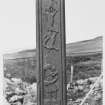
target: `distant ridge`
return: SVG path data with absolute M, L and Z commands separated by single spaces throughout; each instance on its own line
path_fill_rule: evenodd
M 103 37 L 101 36 L 95 38 L 94 39 L 82 41 L 77 42 L 73 43 L 70 43 L 66 45 L 66 56 L 80 56 L 92 54 L 102 53 L 103 49 L 103 43 L 102 45 L 103 41 Z M 35 57 L 36 59 L 35 55 L 36 57 L 36 49 L 31 49 L 33 50 L 26 50 L 15 53 L 8 54 L 4 54 L 4 60 L 7 59 L 17 59 L 22 58 Z
M 82 41 L 74 43 L 67 44 L 66 49 L 66 55 L 69 56 L 78 56 L 92 54 L 98 53 L 102 53 L 103 47 L 102 43 L 103 45 L 103 37 L 101 36 L 99 37 L 97 37 L 93 39 L 89 40 Z

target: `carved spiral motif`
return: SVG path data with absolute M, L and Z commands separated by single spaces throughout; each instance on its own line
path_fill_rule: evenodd
M 58 80 L 58 72 L 55 67 L 56 66 L 54 66 L 50 64 L 46 64 L 44 67 L 44 85 L 48 85 L 53 84 Z

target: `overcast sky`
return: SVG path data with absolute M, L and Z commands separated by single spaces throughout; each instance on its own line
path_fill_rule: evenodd
M 36 26 L 35 19 L 35 0 L 0 0 L 0 51 L 4 53 L 8 52 L 12 52 L 27 49 L 31 49 L 35 48 L 36 44 L 36 31 L 35 24 Z M 66 2 L 66 41 L 67 43 L 90 39 L 95 37 L 97 36 L 104 35 L 105 33 L 105 0 L 65 0 Z

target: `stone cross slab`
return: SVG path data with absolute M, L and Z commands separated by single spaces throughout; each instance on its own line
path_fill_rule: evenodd
M 65 50 L 66 52 L 65 45 L 65 9 L 64 4 L 65 6 L 65 0 L 36 0 L 36 13 L 37 13 L 36 17 L 37 27 L 37 48 L 38 66 L 38 105 L 66 105 L 66 73 L 65 62 L 66 64 L 65 57 Z

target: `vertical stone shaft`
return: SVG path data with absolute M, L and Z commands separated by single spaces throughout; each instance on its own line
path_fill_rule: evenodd
M 36 10 L 37 16 L 36 20 L 37 24 L 37 46 L 38 67 L 38 105 L 66 105 L 66 73 L 65 62 L 66 64 L 65 57 L 66 55 L 65 50 L 66 52 L 65 45 L 65 6 L 64 8 L 65 3 L 64 0 L 36 0 L 36 5 L 37 9 Z

